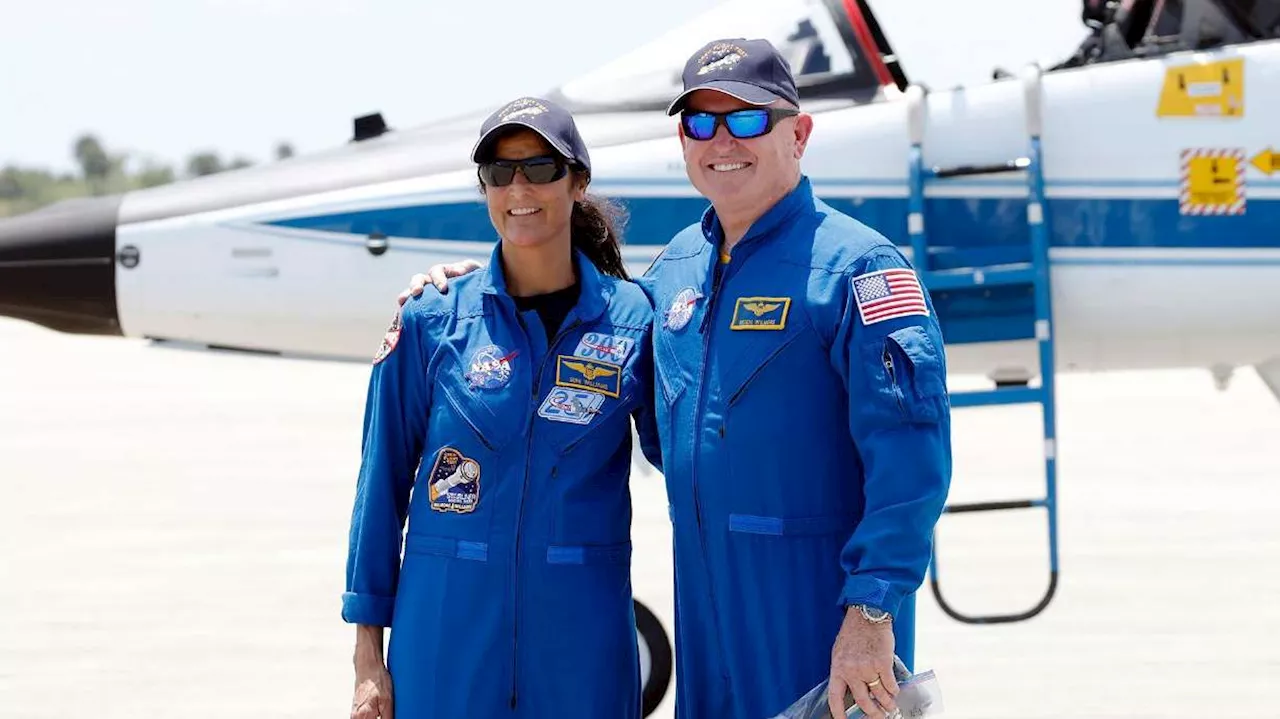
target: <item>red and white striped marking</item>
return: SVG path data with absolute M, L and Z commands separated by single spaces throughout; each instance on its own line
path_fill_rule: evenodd
M 1196 148 L 1183 150 L 1181 154 L 1181 183 L 1179 197 L 1180 213 L 1186 215 L 1234 215 L 1243 214 L 1246 206 L 1245 187 L 1245 169 L 1247 160 L 1243 149 L 1235 148 Z M 1192 191 L 1192 176 L 1191 169 L 1192 161 L 1199 158 L 1228 160 L 1234 162 L 1234 171 L 1230 187 L 1223 190 L 1230 190 L 1231 202 L 1197 202 Z

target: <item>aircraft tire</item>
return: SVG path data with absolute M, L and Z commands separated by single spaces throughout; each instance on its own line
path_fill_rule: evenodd
M 643 716 L 647 717 L 654 713 L 669 689 L 673 668 L 673 654 L 670 639 L 658 618 L 641 601 L 633 599 L 641 660 L 642 700 Z

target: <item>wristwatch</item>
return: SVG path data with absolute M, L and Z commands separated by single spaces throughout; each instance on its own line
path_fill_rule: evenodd
M 864 604 L 852 605 L 858 609 L 863 618 L 873 624 L 881 624 L 892 620 L 892 615 L 886 611 Z

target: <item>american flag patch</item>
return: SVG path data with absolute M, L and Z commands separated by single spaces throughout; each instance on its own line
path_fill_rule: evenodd
M 859 311 L 864 324 L 869 325 L 886 320 L 915 315 L 929 316 L 923 290 L 914 271 L 907 268 L 893 268 L 860 275 L 852 279 Z

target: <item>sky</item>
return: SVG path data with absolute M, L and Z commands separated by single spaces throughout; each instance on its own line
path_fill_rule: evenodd
M 206 150 L 267 162 L 277 142 L 290 141 L 300 154 L 335 147 L 349 139 L 353 117 L 380 110 L 392 128 L 415 126 L 480 108 L 487 109 L 520 94 L 537 94 L 587 72 L 722 3 L 718 0 L 363 0 L 41 0 L 0 0 L 0 163 L 73 170 L 72 143 L 81 132 L 94 131 L 111 152 L 129 151 L 177 166 L 192 152 Z M 996 64 L 1015 69 L 1029 61 L 1053 62 L 1072 52 L 1084 34 L 1077 0 L 873 0 L 872 6 L 909 73 L 936 88 L 985 81 Z

